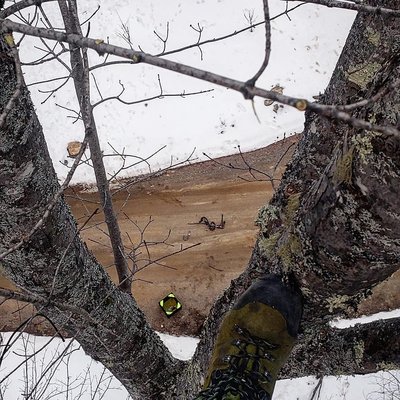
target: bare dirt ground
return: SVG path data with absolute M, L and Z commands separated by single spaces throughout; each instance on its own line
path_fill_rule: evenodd
M 117 210 L 127 252 L 140 243 L 141 247 L 135 251 L 138 270 L 134 275 L 133 294 L 151 324 L 156 330 L 177 334 L 196 335 L 214 301 L 231 280 L 242 272 L 248 261 L 257 233 L 257 228 L 254 223 L 259 208 L 268 201 L 273 194 L 273 187 L 264 175 L 255 170 L 261 170 L 279 179 L 293 151 L 296 138 L 292 137 L 268 147 L 249 153 L 221 158 L 217 162 L 209 161 L 171 170 L 157 177 L 130 186 L 129 191 L 124 190 L 114 193 L 113 199 Z M 95 215 L 87 222 L 88 217 L 98 206 L 97 193 L 81 187 L 68 189 L 66 197 L 80 225 L 86 224 L 81 233 L 82 238 L 114 280 L 116 279 L 111 250 L 108 243 L 105 225 L 101 214 Z M 400 276 L 395 277 L 382 284 L 375 294 L 362 305 L 360 312 L 368 313 L 400 307 L 400 300 L 397 288 Z M 32 313 L 32 307 L 23 307 L 11 299 L 0 305 L 0 330 L 12 330 Z M 169 319 L 164 314 L 157 303 L 170 292 L 174 293 L 183 305 L 182 309 Z M 197 224 L 203 216 L 219 225 L 222 214 L 225 222 L 224 229 L 209 230 L 205 224 Z M 29 330 L 36 332 L 47 332 L 38 319 Z M 13 287 L 10 283 L 0 276 L 0 287 Z M 248 166 L 252 166 L 253 177 L 248 171 Z M 148 260 L 154 261 L 148 266 Z

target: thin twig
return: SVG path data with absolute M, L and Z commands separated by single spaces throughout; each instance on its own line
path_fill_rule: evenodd
M 167 43 L 169 36 L 169 22 L 167 22 L 166 27 L 166 31 L 165 38 L 163 38 L 155 29 L 153 32 L 156 36 L 163 44 L 163 49 L 161 53 L 162 54 L 164 54 L 166 50 Z
M 354 127 L 381 133 L 388 136 L 400 137 L 400 131 L 393 126 L 389 125 L 377 125 L 354 117 L 347 113 L 322 104 L 313 103 L 301 98 L 292 97 L 272 91 L 250 86 L 245 82 L 236 80 L 176 62 L 156 57 L 140 52 L 104 43 L 97 40 L 84 37 L 79 34 L 71 34 L 53 31 L 47 29 L 28 26 L 10 21 L 10 20 L 0 20 L 0 24 L 3 29 L 24 33 L 31 36 L 41 36 L 48 39 L 66 42 L 82 48 L 90 48 L 102 53 L 108 53 L 135 61 L 137 63 L 141 62 L 213 83 L 225 87 L 235 90 L 242 93 L 246 99 L 251 99 L 256 96 L 272 100 L 295 108 L 301 111 L 309 110 L 321 115 L 344 122 Z
M 260 68 L 254 76 L 246 83 L 253 88 L 256 82 L 265 70 L 268 65 L 271 51 L 271 31 L 269 11 L 268 0 L 263 0 L 264 17 L 265 25 L 265 42 L 264 59 L 262 64 Z M 257 115 L 254 108 L 255 113 L 257 117 Z
M 324 376 L 322 375 L 321 375 L 318 380 L 317 384 L 313 390 L 312 394 L 311 395 L 310 400 L 318 400 L 320 397 L 321 390 L 322 388 L 322 384 Z
M 83 309 L 72 305 L 51 300 L 47 298 L 34 294 L 28 294 L 15 291 L 0 287 L 0 296 L 10 300 L 11 299 L 28 303 L 33 304 L 40 304 L 46 306 L 54 306 L 62 310 L 72 312 L 79 315 L 83 316 L 87 320 L 93 322 L 93 318 Z
M 86 47 L 82 48 L 82 52 L 78 51 L 80 47 L 74 43 L 70 43 L 70 55 L 71 63 L 74 67 L 73 74 L 73 79 L 82 117 L 90 148 L 92 161 L 96 179 L 97 186 L 113 251 L 114 259 L 120 283 L 119 287 L 124 291 L 131 294 L 131 279 L 122 241 L 121 233 L 111 197 L 108 180 L 103 161 L 103 157 L 99 141 L 96 124 L 93 114 L 93 108 L 90 102 L 90 91 L 89 64 Z M 68 4 L 63 0 L 58 0 L 59 6 L 64 23 L 67 35 L 78 36 L 82 37 L 82 33 L 77 10 L 77 5 L 75 0 L 69 0 Z
M 186 92 L 184 91 L 180 93 L 169 93 L 165 94 L 161 85 L 160 76 L 158 74 L 158 79 L 160 90 L 160 94 L 138 100 L 129 101 L 121 99 L 121 95 L 125 92 L 125 87 L 120 80 L 119 82 L 121 89 L 119 94 L 114 96 L 110 96 L 106 98 L 103 98 L 97 102 L 93 104 L 93 108 L 94 108 L 107 101 L 116 100 L 125 105 L 134 105 L 158 99 L 162 99 L 168 97 L 179 97 L 184 98 L 189 96 L 193 96 L 207 93 L 211 92 L 215 89 L 209 89 L 193 92 Z

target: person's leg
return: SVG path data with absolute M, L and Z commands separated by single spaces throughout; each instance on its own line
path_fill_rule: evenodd
M 253 283 L 250 287 L 238 300 L 233 309 L 226 314 L 220 328 L 216 341 L 203 389 L 194 400 L 219 399 L 238 399 L 267 400 L 271 399 L 278 373 L 288 357 L 292 349 L 298 332 L 302 311 L 302 302 L 300 293 L 292 288 L 283 284 L 279 276 L 268 275 Z

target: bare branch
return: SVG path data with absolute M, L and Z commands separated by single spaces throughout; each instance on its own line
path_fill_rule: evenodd
M 160 176 L 161 175 L 172 168 L 176 168 L 176 167 L 187 164 L 196 159 L 192 158 L 196 148 L 193 149 L 193 150 L 185 160 L 176 162 L 176 163 L 171 162 L 169 166 L 150 173 L 146 175 L 140 177 L 136 177 L 125 182 L 125 181 L 121 182 L 121 187 L 113 192 L 113 196 L 122 191 L 126 190 L 135 185 L 148 180 L 156 176 Z M 145 158 L 148 159 L 149 157 Z
M 248 21 L 250 25 L 246 27 L 223 36 L 211 39 L 200 41 L 200 37 L 196 43 L 166 52 L 162 54 L 158 54 L 157 56 L 165 56 L 190 49 L 195 47 L 199 47 L 206 44 L 222 41 L 248 31 L 252 32 L 254 28 L 258 26 L 265 25 L 265 21 L 255 23 L 253 19 L 255 17 L 251 14 L 248 18 L 245 14 L 245 17 Z M 280 13 L 269 19 L 270 22 L 274 20 L 279 18 L 284 15 L 288 16 L 289 13 L 295 10 L 306 3 L 301 3 L 297 5 Z M 199 31 L 191 25 L 189 26 L 197 32 Z M 203 31 L 203 28 L 200 30 Z
M 264 59 L 262 64 L 260 68 L 254 76 L 254 77 L 247 81 L 248 86 L 254 86 L 256 82 L 265 70 L 269 62 L 270 55 L 271 49 L 271 30 L 269 12 L 268 0 L 263 0 L 264 17 L 265 25 L 265 44 Z
M 34 5 L 38 6 L 45 2 L 56 1 L 54 0 L 22 0 L 5 9 L 0 11 L 0 18 L 6 18 L 11 15 L 26 8 Z
M 158 75 L 158 81 L 160 90 L 160 94 L 134 101 L 127 101 L 122 99 L 121 96 L 125 91 L 125 87 L 120 80 L 119 82 L 121 89 L 118 95 L 114 96 L 110 96 L 106 98 L 103 98 L 93 105 L 93 109 L 94 108 L 105 102 L 112 100 L 116 100 L 123 104 L 128 105 L 133 105 L 142 103 L 147 102 L 158 99 L 162 99 L 166 97 L 180 97 L 184 98 L 188 96 L 192 96 L 197 95 L 208 93 L 213 91 L 215 89 L 210 89 L 193 92 L 186 92 L 184 91 L 180 93 L 170 93 L 164 94 L 161 82 L 160 75 Z
M 41 19 L 41 22 L 48 26 L 46 27 L 50 29 L 55 29 L 50 20 L 47 16 L 47 15 L 44 10 L 41 4 L 38 7 L 43 17 L 43 19 Z M 62 49 L 67 50 L 66 45 L 65 47 L 64 43 L 60 43 Z
M 25 302 L 33 304 L 40 304 L 46 306 L 54 306 L 64 311 L 72 312 L 82 316 L 89 321 L 93 323 L 93 318 L 84 309 L 68 304 L 57 302 L 52 301 L 44 297 L 34 294 L 27 294 L 15 291 L 0 287 L 0 296 L 7 299 L 11 299 Z
M 90 21 L 97 13 L 100 9 L 101 8 L 99 4 L 96 9 L 87 19 L 82 22 L 81 21 L 81 26 L 82 26 Z
M 167 22 L 166 27 L 166 34 L 164 39 L 155 29 L 153 32 L 156 36 L 163 44 L 163 49 L 161 53 L 162 54 L 164 54 L 166 49 L 167 42 L 169 37 L 169 22 Z
M 118 156 L 122 158 L 123 162 L 121 167 L 116 171 L 111 174 L 110 175 L 109 181 L 111 181 L 117 177 L 121 171 L 129 169 L 142 163 L 146 164 L 150 173 L 152 172 L 150 163 L 147 161 L 166 148 L 166 145 L 163 146 L 155 151 L 147 157 L 142 157 L 134 155 L 125 154 L 124 151 L 120 152 L 115 149 L 109 142 L 108 144 L 114 152 L 114 154 L 105 154 L 104 157 L 113 156 Z M 131 158 L 138 160 L 126 166 L 126 159 Z
M 155 56 L 165 56 L 173 54 L 187 50 L 197 47 L 200 49 L 202 45 L 208 44 L 221 41 L 235 36 L 250 30 L 250 31 L 256 27 L 265 24 L 265 21 L 261 21 L 263 22 L 255 23 L 242 29 L 233 32 L 223 36 L 215 38 L 202 41 L 200 41 L 200 37 L 197 42 L 183 47 L 166 52 L 162 54 L 158 54 Z M 279 18 L 284 15 L 288 16 L 290 12 L 291 12 L 307 3 L 301 3 L 289 9 L 287 7 L 286 10 L 270 18 L 270 22 L 274 20 Z M 99 64 L 91 67 L 91 71 L 92 70 L 106 66 L 118 64 L 134 64 L 134 61 L 111 61 L 111 62 Z M 191 28 L 200 34 L 199 30 L 190 25 Z M 201 28 L 201 32 L 204 30 Z M 139 49 L 142 50 L 139 45 Z
M 133 48 L 133 44 L 130 32 L 130 29 L 127 23 L 122 22 L 121 17 L 120 19 L 122 27 L 122 32 L 118 33 L 117 35 L 123 39 L 128 45 L 132 50 Z
M 259 181 L 270 182 L 275 191 L 275 181 L 280 181 L 280 179 L 273 177 L 277 167 L 274 170 L 272 175 L 266 172 L 254 167 L 250 164 L 241 150 L 240 146 L 238 145 L 238 149 L 242 162 L 244 166 L 236 165 L 230 162 L 226 164 L 214 158 L 203 152 L 204 156 L 214 163 L 221 166 L 232 170 L 245 171 L 250 175 L 251 179 L 238 175 L 238 178 L 247 182 L 252 182 Z M 286 153 L 279 160 L 277 166 L 279 164 Z
M 68 83 L 71 76 L 68 76 L 63 82 L 54 89 L 48 90 L 37 90 L 41 93 L 49 93 L 47 97 L 42 101 L 41 100 L 41 104 L 44 104 L 50 98 L 59 90 L 63 87 Z
M 324 6 L 331 8 L 339 8 L 357 11 L 360 12 L 364 12 L 388 15 L 386 16 L 400 17 L 400 10 L 397 10 L 380 7 L 372 6 L 364 4 L 361 4 L 355 1 L 351 2 L 342 1 L 338 0 L 303 0 L 304 3 L 309 3 L 316 4 Z M 296 0 L 286 0 L 291 2 Z
M 69 116 L 66 118 L 73 118 L 76 120 L 72 123 L 76 123 L 78 120 L 82 120 L 81 113 L 80 111 L 77 111 L 62 105 L 55 103 L 56 106 L 61 108 L 67 111 L 69 111 L 76 115 L 75 117 L 73 116 Z
M 203 60 L 203 51 L 202 51 L 200 43 L 203 30 L 204 30 L 204 27 L 201 26 L 199 22 L 197 25 L 197 28 L 190 24 L 190 26 L 194 31 L 198 33 L 198 39 L 196 44 L 200 52 L 201 60 Z
M 101 203 L 105 218 L 113 251 L 115 263 L 119 279 L 119 287 L 124 291 L 131 294 L 131 276 L 124 250 L 121 234 L 113 204 L 111 197 L 108 180 L 103 161 L 103 157 L 99 141 L 96 124 L 93 114 L 93 108 L 90 102 L 90 97 L 89 64 L 87 54 L 87 48 L 83 48 L 81 53 L 75 43 L 70 43 L 70 56 L 73 69 L 72 75 L 83 121 L 90 148 L 92 161 Z M 65 0 L 58 0 L 58 2 L 67 34 L 83 36 L 77 13 L 77 6 L 75 0 L 68 1 L 68 7 Z
M 253 32 L 255 27 L 254 25 L 255 23 L 256 18 L 254 14 L 254 9 L 246 9 L 244 12 L 244 16 L 249 25 L 250 31 L 251 32 Z
M 236 80 L 176 62 L 149 55 L 149 54 L 104 43 L 104 41 L 87 38 L 79 34 L 74 34 L 54 31 L 42 28 L 37 28 L 13 22 L 9 20 L 0 20 L 0 23 L 3 30 L 9 30 L 58 41 L 62 41 L 83 48 L 90 48 L 95 50 L 100 53 L 109 53 L 114 55 L 132 60 L 136 63 L 142 62 L 151 65 L 203 80 L 228 88 L 235 90 L 243 94 L 246 99 L 251 99 L 256 96 L 279 102 L 290 106 L 302 111 L 310 110 L 318 114 L 342 121 L 354 127 L 382 133 L 389 136 L 400 137 L 400 131 L 393 126 L 384 126 L 378 125 L 353 117 L 347 113 L 322 104 L 312 103 L 304 99 L 287 96 L 279 93 L 255 87 L 251 87 L 247 83 Z
M 154 264 L 162 266 L 166 268 L 175 269 L 177 269 L 175 267 L 171 267 L 164 264 L 161 264 L 160 261 L 165 260 L 165 259 L 183 252 L 198 246 L 202 244 L 200 243 L 195 243 L 195 244 L 185 247 L 181 246 L 179 250 L 174 251 L 166 255 L 158 257 L 159 258 L 153 259 L 147 259 L 137 260 L 140 261 L 146 261 L 145 265 L 139 268 L 138 268 L 136 272 L 142 271 L 144 269 Z

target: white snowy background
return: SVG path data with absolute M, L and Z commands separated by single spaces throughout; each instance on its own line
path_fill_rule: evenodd
M 209 93 L 193 96 L 164 98 L 129 106 L 124 105 L 115 100 L 106 102 L 95 108 L 95 115 L 102 148 L 106 155 L 114 152 L 109 144 L 119 151 L 125 150 L 126 154 L 147 157 L 162 147 L 167 147 L 152 159 L 152 168 L 156 170 L 173 162 L 182 161 L 196 148 L 194 156 L 201 160 L 203 151 L 215 157 L 237 152 L 237 144 L 245 151 L 262 147 L 293 133 L 302 131 L 304 114 L 289 107 L 280 108 L 276 114 L 272 106 L 266 107 L 262 99 L 255 99 L 255 107 L 260 123 L 256 118 L 250 101 L 246 101 L 240 93 L 188 77 L 147 65 L 114 65 L 93 70 L 101 97 L 92 79 L 92 100 L 95 104 L 102 98 L 116 95 L 121 91 L 120 81 L 126 89 L 121 98 L 126 101 L 136 101 L 160 94 L 158 74 L 165 94 L 178 94 L 214 89 Z M 169 23 L 169 34 L 166 51 L 174 50 L 197 42 L 198 34 L 190 26 L 203 28 L 201 40 L 217 38 L 249 26 L 247 20 L 251 14 L 254 22 L 261 22 L 263 15 L 261 0 L 223 0 L 208 2 L 199 0 L 135 1 L 101 1 L 101 8 L 91 21 L 89 35 L 117 45 L 128 46 L 121 37 L 123 24 L 129 29 L 134 49 L 141 49 L 154 55 L 162 51 L 163 45 L 153 31 L 164 37 Z M 279 84 L 285 94 L 311 99 L 325 89 L 354 18 L 354 12 L 305 5 L 271 22 L 272 47 L 270 63 L 256 85 L 268 89 Z M 201 46 L 202 56 L 198 47 L 165 57 L 166 58 L 243 81 L 252 77 L 261 65 L 264 55 L 264 27 L 260 26 L 225 40 Z M 56 169 L 60 179 L 64 178 L 72 161 L 68 157 L 67 142 L 83 139 L 82 124 L 73 119 L 77 115 L 55 105 L 77 110 L 77 104 L 71 79 L 42 105 L 50 93 L 43 93 L 59 86 L 65 80 L 59 80 L 30 87 Z M 58 61 L 24 68 L 26 83 L 31 84 L 49 79 L 69 76 L 68 72 Z M 37 38 L 25 38 L 21 51 L 21 60 L 28 63 L 44 55 L 43 46 Z M 91 169 L 84 166 L 78 169 L 73 182 L 93 183 L 95 178 Z M 43 7 L 56 27 L 62 25 L 57 5 L 46 2 Z M 98 0 L 79 1 L 83 21 L 97 9 Z M 285 1 L 273 0 L 269 3 L 271 18 L 285 11 Z M 121 167 L 121 157 L 105 157 L 105 163 L 110 174 Z M 142 164 L 124 173 L 131 175 L 148 172 L 147 165 Z M 102 63 L 105 58 L 90 50 L 91 65 Z M 68 53 L 61 57 L 68 63 Z M 87 23 L 82 29 L 86 33 Z M 117 59 L 109 56 L 108 61 Z
M 263 104 L 263 100 L 255 99 L 256 118 L 251 104 L 238 93 L 144 64 L 103 66 L 92 71 L 97 83 L 97 89 L 92 78 L 92 103 L 119 93 L 123 83 L 125 91 L 121 98 L 126 101 L 137 101 L 160 94 L 158 75 L 165 94 L 179 94 L 214 89 L 209 93 L 193 96 L 164 98 L 126 106 L 115 100 L 106 102 L 94 109 L 103 152 L 111 155 L 112 149 L 143 158 L 166 146 L 151 159 L 151 169 L 155 170 L 183 160 L 195 149 L 194 157 L 201 161 L 203 151 L 214 157 L 235 153 L 239 144 L 244 152 L 262 147 L 293 133 L 302 131 L 304 115 L 288 107 L 279 108 L 277 112 Z M 154 30 L 164 38 L 169 23 L 168 51 L 198 42 L 198 34 L 190 26 L 203 28 L 201 40 L 217 38 L 246 27 L 251 16 L 254 23 L 263 20 L 262 1 L 219 0 L 215 1 L 195 0 L 180 1 L 128 0 L 101 1 L 81 0 L 79 6 L 83 21 L 100 5 L 100 9 L 91 21 L 89 37 L 107 40 L 113 44 L 128 46 L 121 37 L 123 23 L 129 29 L 134 47 L 157 55 L 164 45 L 154 34 Z M 0 400 L 24 399 L 33 389 L 33 399 L 128 399 L 128 393 L 103 367 L 84 354 L 78 343 L 24 334 L 18 336 L 3 332 L 3 345 L 10 340 L 11 348 L 1 348 L 0 356 L 5 352 L 0 369 Z M 272 51 L 269 66 L 256 85 L 268 89 L 280 84 L 285 94 L 310 99 L 325 89 L 355 16 L 353 12 L 306 5 L 272 22 Z M 83 140 L 83 125 L 74 119 L 75 114 L 60 107 L 78 110 L 71 80 L 46 100 L 50 91 L 65 81 L 59 80 L 38 85 L 39 81 L 68 76 L 66 69 L 58 61 L 23 68 L 30 88 L 47 141 L 53 163 L 60 180 L 64 179 L 71 164 L 67 151 L 67 142 Z M 254 75 L 263 60 L 264 29 L 260 26 L 222 41 L 205 45 L 166 57 L 186 64 L 245 81 Z M 319 399 L 399 399 L 399 371 L 387 371 L 364 376 L 324 377 Z M 314 376 L 299 379 L 278 381 L 274 400 L 309 400 L 318 381 Z M 196 338 L 176 337 L 159 334 L 176 358 L 190 359 L 198 342 Z M 43 56 L 43 45 L 37 39 L 25 38 L 20 50 L 22 62 L 29 62 Z M 91 184 L 95 181 L 91 168 L 81 165 L 75 175 L 73 183 Z M 55 27 L 62 25 L 57 7 L 46 2 L 43 7 Z M 105 157 L 107 170 L 111 174 L 121 166 L 121 157 Z M 270 0 L 270 15 L 274 16 L 285 10 L 285 1 Z M 123 173 L 130 175 L 149 172 L 148 166 L 141 164 Z M 101 63 L 106 59 L 91 51 L 90 56 L 91 66 Z M 398 312 L 375 316 L 376 319 L 398 316 Z M 344 328 L 348 322 L 336 322 L 336 326 Z

